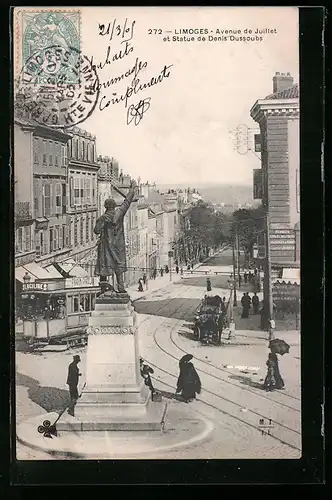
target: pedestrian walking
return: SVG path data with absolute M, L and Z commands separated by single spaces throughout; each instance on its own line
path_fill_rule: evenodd
M 193 356 L 191 355 L 185 355 L 179 362 L 180 373 L 177 382 L 177 386 L 176 393 L 181 393 L 181 396 L 186 403 L 193 401 L 196 397 L 196 394 L 201 394 L 201 382 L 198 374 L 192 362 L 190 362 Z
M 193 269 L 194 268 L 194 264 L 192 262 L 191 264 L 191 269 Z
M 139 279 L 138 284 L 138 290 L 139 292 L 143 292 L 144 291 L 143 288 L 143 284 L 142 279 Z
M 156 279 L 157 275 L 157 269 L 154 269 L 153 272 L 153 279 Z
M 248 280 L 248 274 L 245 270 L 244 275 L 244 283 L 247 284 Z
M 266 363 L 267 367 L 267 375 L 264 382 L 264 386 L 265 390 L 284 389 L 284 381 L 281 376 L 279 369 L 279 365 L 277 355 L 272 352 L 268 354 L 268 359 Z
M 239 285 L 239 289 L 241 287 L 242 281 L 242 277 L 240 274 L 238 277 Z
M 207 278 L 206 282 L 207 290 L 207 291 L 211 291 L 212 289 L 210 278 Z
M 163 277 L 164 271 L 162 267 L 160 269 L 160 273 L 161 277 Z
M 165 273 L 168 274 L 169 273 L 169 269 L 168 265 L 165 265 Z
M 150 366 L 145 363 L 143 358 L 140 358 L 140 372 L 142 377 L 143 377 L 145 385 L 148 386 L 151 392 L 151 395 L 153 395 L 155 391 L 155 389 L 153 386 L 150 374 L 154 374 L 154 371 Z
M 251 272 L 252 271 L 249 271 L 248 276 L 248 282 L 251 283 L 252 283 L 252 280 L 253 276 Z
M 241 299 L 242 311 L 242 313 L 241 318 L 246 319 L 249 317 L 250 301 L 250 297 L 245 293 L 243 293 L 243 295 Z
M 72 416 L 75 416 L 74 411 L 75 406 L 78 398 L 78 382 L 81 375 L 79 371 L 78 364 L 81 360 L 79 355 L 74 355 L 73 359 L 68 368 L 67 385 L 69 386 L 70 404 L 68 409 L 68 413 Z
M 190 264 L 187 265 L 187 270 L 190 271 Z
M 254 315 L 257 315 L 259 311 L 259 306 L 260 302 L 256 292 L 254 292 L 254 294 L 252 298 L 253 312 Z
M 145 272 L 144 271 L 143 278 L 142 277 L 144 285 L 146 285 L 147 280 L 147 276 Z
M 183 267 L 181 265 L 180 273 L 182 277 L 183 275 Z
M 179 274 L 179 267 L 180 266 L 176 265 L 176 273 Z

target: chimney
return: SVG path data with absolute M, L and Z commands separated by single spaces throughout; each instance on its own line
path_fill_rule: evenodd
M 294 82 L 294 80 L 290 73 L 284 73 L 276 72 L 275 76 L 273 78 L 273 93 L 279 92 L 289 88 L 293 86 Z

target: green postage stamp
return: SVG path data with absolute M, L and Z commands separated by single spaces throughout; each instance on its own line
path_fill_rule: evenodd
M 15 42 L 16 52 L 15 56 L 16 64 L 16 76 L 33 56 L 35 56 L 51 47 L 61 47 L 65 50 L 74 50 L 80 53 L 80 25 L 81 23 L 80 10 L 76 9 L 35 9 L 24 8 L 24 9 L 14 9 L 15 25 Z M 78 83 L 76 80 L 69 83 Z M 78 78 L 73 75 L 72 79 Z

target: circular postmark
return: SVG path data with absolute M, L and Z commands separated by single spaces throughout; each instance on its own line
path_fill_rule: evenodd
M 96 70 L 87 57 L 83 55 L 74 47 L 66 48 L 62 46 L 57 45 L 48 47 L 37 52 L 26 61 L 18 79 L 15 100 L 15 108 L 28 113 L 29 117 L 42 124 L 55 128 L 70 128 L 86 120 L 92 113 L 96 107 L 99 95 L 99 82 Z

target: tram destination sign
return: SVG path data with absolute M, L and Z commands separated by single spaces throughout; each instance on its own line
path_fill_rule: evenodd
M 46 283 L 38 283 L 35 282 L 31 283 L 24 283 L 23 286 L 23 290 L 26 291 L 31 291 L 40 290 L 47 291 L 48 289 L 48 284 Z
M 65 287 L 68 288 L 74 288 L 91 287 L 95 287 L 99 286 L 99 278 L 97 277 L 76 277 L 74 278 L 67 278 L 65 283 Z

